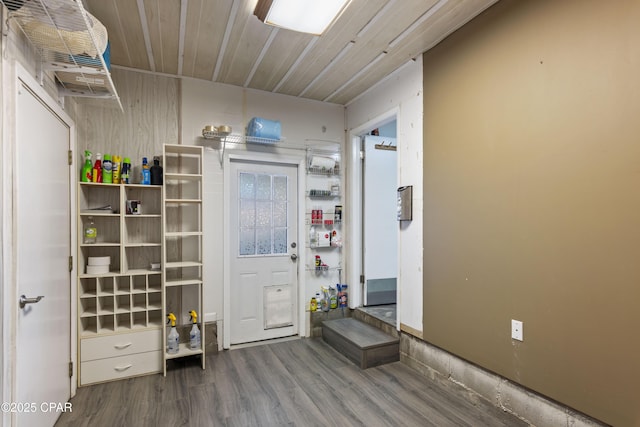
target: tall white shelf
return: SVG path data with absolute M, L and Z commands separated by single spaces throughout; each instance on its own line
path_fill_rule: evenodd
M 169 354 L 166 350 L 166 340 L 169 327 L 164 327 L 162 336 L 165 347 L 163 353 L 164 375 L 166 375 L 167 360 L 200 354 L 202 369 L 205 369 L 205 328 L 203 308 L 203 253 L 202 206 L 203 184 L 202 179 L 203 163 L 203 148 L 199 146 L 175 145 L 165 144 L 163 150 L 164 172 L 163 197 L 163 249 L 162 266 L 164 280 L 162 286 L 162 316 L 166 323 L 168 313 L 173 312 L 177 319 L 177 326 L 190 325 L 189 310 L 195 310 L 198 314 L 198 324 L 201 334 L 201 348 L 190 350 L 188 336 L 182 336 L 178 354 Z
M 82 182 L 78 184 L 78 342 L 80 358 L 79 384 L 84 385 L 152 373 L 161 372 L 162 286 L 162 271 L 151 269 L 151 264 L 160 261 L 162 249 L 161 233 L 162 229 L 161 186 L 99 184 Z M 107 274 L 86 274 L 86 267 L 90 257 L 102 257 L 109 256 L 111 263 Z M 83 243 L 84 229 L 88 224 L 92 217 L 99 234 L 95 243 Z M 140 215 L 127 214 L 126 209 L 126 200 L 140 200 L 143 211 Z

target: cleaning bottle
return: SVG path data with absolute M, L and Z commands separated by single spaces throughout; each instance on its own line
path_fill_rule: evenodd
M 121 166 L 121 162 L 122 158 L 120 156 L 114 155 L 113 157 L 112 176 L 114 185 L 115 184 L 120 184 Z
M 317 311 L 318 306 L 317 305 L 317 301 L 315 297 L 315 296 L 311 298 L 310 305 L 310 311 L 313 312 Z
M 330 286 L 329 289 L 330 309 L 336 309 L 338 306 L 337 292 L 336 289 Z
M 143 157 L 142 162 L 142 175 L 141 184 L 144 185 L 149 185 L 151 184 L 150 175 L 150 171 L 149 166 L 147 161 L 147 157 Z
M 93 178 L 92 177 L 92 173 L 93 175 L 92 168 L 93 170 L 91 159 L 92 161 L 92 154 L 89 150 L 85 150 L 84 154 L 85 158 L 85 162 L 82 169 L 81 176 L 81 182 L 92 182 Z
M 84 226 L 84 234 L 83 243 L 88 244 L 92 244 L 96 243 L 97 237 L 97 229 L 94 222 L 93 217 L 89 216 L 87 219 L 88 223 Z
M 330 310 L 330 300 L 329 291 L 327 287 L 321 286 L 321 290 L 323 295 L 323 297 L 321 305 L 321 310 L 325 312 L 331 311 Z
M 200 349 L 201 345 L 201 334 L 199 329 L 197 325 L 197 314 L 195 310 L 191 310 L 189 313 L 193 324 L 192 328 L 190 332 L 190 349 L 195 350 Z
M 158 156 L 154 156 L 153 161 L 153 165 L 150 169 L 150 181 L 151 185 L 163 185 L 163 170 L 160 164 L 160 159 Z
M 120 179 L 121 183 L 126 184 L 130 184 L 131 163 L 130 158 L 126 157 L 123 160 Z
M 113 183 L 113 179 L 112 178 L 113 176 L 112 171 L 113 166 L 112 159 L 110 154 L 105 154 L 104 159 L 102 163 L 102 167 L 103 173 L 102 171 L 103 181 L 105 183 Z
M 101 183 L 103 182 L 102 171 L 102 156 L 100 153 L 96 153 L 96 160 L 93 167 L 92 172 L 92 182 L 97 183 Z
M 167 316 L 171 324 L 170 332 L 167 336 L 167 353 L 174 354 L 178 353 L 179 349 L 179 335 L 175 327 L 176 318 L 173 313 L 169 313 Z
M 314 226 L 312 225 L 311 225 L 309 233 L 309 246 L 312 248 L 316 248 L 317 246 L 318 239 L 317 238 L 317 232 Z

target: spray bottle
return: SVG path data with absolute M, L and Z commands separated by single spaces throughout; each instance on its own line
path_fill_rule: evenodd
M 102 183 L 103 181 L 102 170 L 102 156 L 100 153 L 96 153 L 96 158 L 92 171 L 92 182 L 97 183 Z
M 173 313 L 169 313 L 167 316 L 171 324 L 170 332 L 167 336 L 167 353 L 174 354 L 178 353 L 179 349 L 179 335 L 175 327 L 176 318 Z
M 189 313 L 193 324 L 192 328 L 190 332 L 190 349 L 195 350 L 200 349 L 201 345 L 201 334 L 199 329 L 197 325 L 197 314 L 195 310 L 191 310 Z
M 92 154 L 90 151 L 86 150 L 84 153 L 85 158 L 85 162 L 82 169 L 81 174 L 81 182 L 92 182 L 92 171 L 93 167 L 91 162 L 92 158 Z

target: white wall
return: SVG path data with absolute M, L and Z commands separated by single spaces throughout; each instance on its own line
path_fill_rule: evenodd
M 358 133 L 365 130 L 368 125 L 378 125 L 377 121 L 388 121 L 389 115 L 397 113 L 398 169 L 398 186 L 413 185 L 413 221 L 402 223 L 399 235 L 398 254 L 399 275 L 398 280 L 399 295 L 398 304 L 398 318 L 400 324 L 418 333 L 422 333 L 422 286 L 423 222 L 422 218 L 423 202 L 423 151 L 422 147 L 423 135 L 423 90 L 422 57 L 406 65 L 347 106 L 346 117 L 348 133 Z
M 203 226 L 205 235 L 204 248 L 206 257 L 204 274 L 205 286 L 205 314 L 207 321 L 223 320 L 223 261 L 224 249 L 223 234 L 226 222 L 223 216 L 223 171 L 220 160 L 220 152 L 214 142 L 202 138 L 202 128 L 207 125 L 230 125 L 235 133 L 243 134 L 245 126 L 252 117 L 261 117 L 281 121 L 284 141 L 281 145 L 323 145 L 323 141 L 343 142 L 344 138 L 344 109 L 341 105 L 325 103 L 198 80 L 184 79 L 182 83 L 182 118 L 181 143 L 191 145 L 205 145 L 205 151 L 204 182 L 205 190 L 203 207 L 205 214 Z M 281 150 L 287 154 L 304 158 L 305 154 L 304 150 Z M 312 290 L 304 288 L 302 292 L 310 298 Z M 302 203 L 299 208 L 306 209 Z

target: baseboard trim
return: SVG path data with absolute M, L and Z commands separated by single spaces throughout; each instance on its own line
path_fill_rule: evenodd
M 441 380 L 443 377 L 460 385 L 489 401 L 496 406 L 537 427 L 565 425 L 575 427 L 602 427 L 606 425 L 581 413 L 542 396 L 494 373 L 485 370 L 456 356 L 430 344 L 403 330 L 400 339 L 400 360 L 430 378 Z
M 420 339 L 423 339 L 423 332 L 402 323 L 400 323 L 400 329 L 401 331 Z

